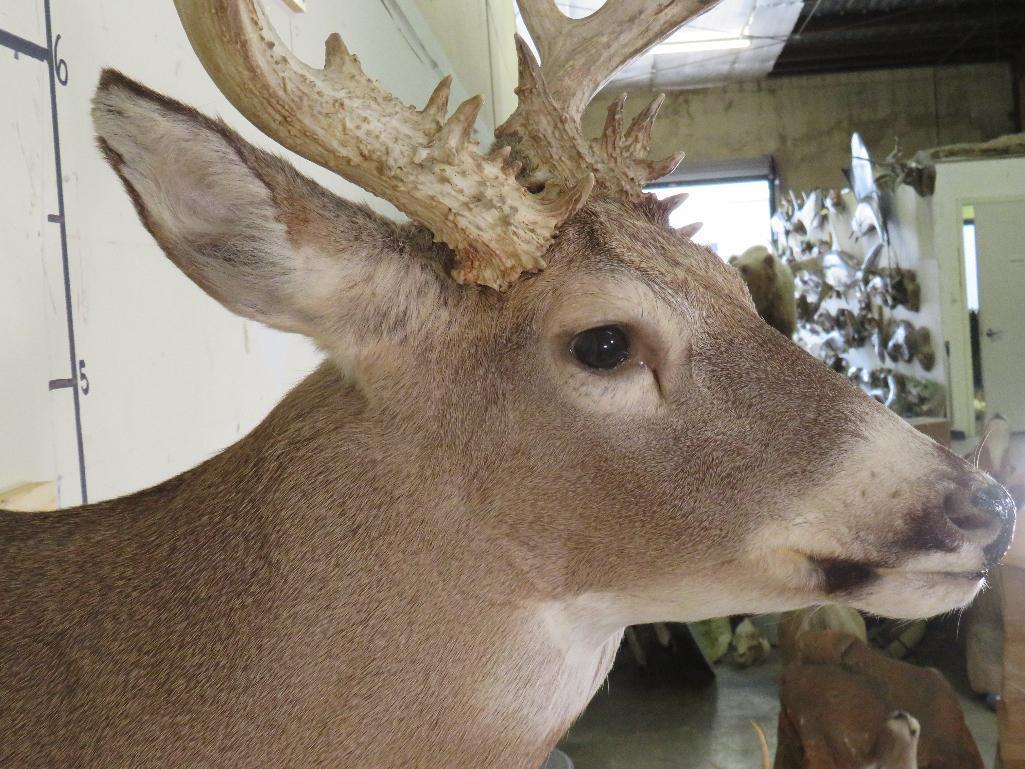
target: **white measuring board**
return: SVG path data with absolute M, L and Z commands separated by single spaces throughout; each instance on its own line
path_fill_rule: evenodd
M 81 422 L 80 387 L 87 390 L 83 364 L 76 352 L 65 221 L 56 91 L 67 84 L 67 66 L 59 55 L 60 37 L 52 31 L 49 0 L 38 3 L 12 2 L 0 12 L 0 45 L 5 54 L 0 60 L 0 99 L 5 106 L 3 132 L 17 140 L 2 142 L 0 166 L 5 169 L 0 192 L 0 244 L 3 267 L 0 286 L 0 482 L 58 479 L 69 498 L 75 495 L 65 484 L 77 485 L 77 502 L 88 498 Z M 62 477 L 62 466 L 74 471 Z

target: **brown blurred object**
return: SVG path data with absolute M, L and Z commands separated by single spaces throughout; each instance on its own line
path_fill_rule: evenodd
M 911 417 L 906 419 L 906 421 L 921 432 L 927 435 L 941 445 L 949 449 L 951 446 L 951 440 L 949 422 L 946 418 L 934 417 Z
M 863 769 L 877 764 L 879 746 L 887 743 L 886 731 L 898 710 L 911 715 L 922 725 L 917 745 L 917 766 L 929 769 L 983 769 L 984 764 L 965 722 L 963 712 L 952 687 L 939 672 L 891 659 L 849 635 L 834 631 L 815 631 L 801 636 L 798 642 L 799 658 L 784 669 L 781 687 L 781 701 L 775 769 Z
M 796 662 L 800 653 L 799 641 L 801 637 L 810 632 L 825 630 L 833 630 L 842 632 L 852 636 L 863 642 L 867 642 L 867 631 L 865 621 L 856 609 L 836 605 L 821 605 L 782 613 L 778 629 L 778 643 L 784 663 Z
M 1003 585 L 1004 635 L 1003 694 L 998 707 L 999 741 L 998 755 L 1002 769 L 1025 769 L 1025 568 L 1005 565 L 1001 568 Z
M 971 623 L 968 628 L 968 654 L 970 679 L 973 687 L 1002 693 L 998 709 L 999 739 L 998 755 L 1002 769 L 1025 769 L 1025 536 L 1020 535 L 1020 523 L 1018 532 L 997 574 L 993 576 L 990 594 L 983 594 L 972 608 Z M 1007 421 L 998 415 L 988 422 L 976 450 L 970 458 L 1008 489 L 1017 504 L 1019 517 L 1025 510 L 1025 468 L 1015 468 L 1011 462 L 1011 435 Z M 994 689 L 998 675 L 1002 678 L 998 689 Z

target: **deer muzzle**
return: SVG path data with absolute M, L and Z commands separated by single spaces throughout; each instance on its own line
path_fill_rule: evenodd
M 1016 506 L 1010 494 L 1000 484 L 990 481 L 981 481 L 966 489 L 958 489 L 947 494 L 943 501 L 943 508 L 947 521 L 958 530 L 965 539 L 981 546 L 985 557 L 985 570 L 991 568 L 997 564 L 1009 548 L 1014 530 L 1016 515 Z

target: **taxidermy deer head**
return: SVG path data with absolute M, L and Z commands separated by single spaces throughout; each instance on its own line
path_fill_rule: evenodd
M 486 153 L 471 136 L 480 99 L 469 99 L 448 115 L 449 80 L 442 81 L 421 111 L 401 103 L 368 78 L 336 34 L 328 38 L 324 69 L 305 66 L 281 43 L 255 0 L 176 0 L 188 36 L 211 77 L 245 116 L 278 142 L 397 205 L 412 221 L 398 224 L 336 197 L 215 121 L 108 70 L 101 79 L 93 110 L 100 144 L 149 230 L 171 260 L 212 297 L 242 316 L 316 339 L 328 360 L 245 440 L 192 471 L 135 496 L 46 517 L 0 516 L 0 622 L 0 677 L 0 702 L 16 704 L 0 721 L 12 765 L 28 766 L 42 744 L 65 765 L 231 767 L 535 767 L 599 686 L 627 624 L 792 608 L 829 601 L 902 618 L 932 615 L 969 602 L 1010 541 L 1014 507 L 990 478 L 927 439 L 760 320 L 736 270 L 667 225 L 668 209 L 642 191 L 681 159 L 646 159 L 658 98 L 627 127 L 617 100 L 598 139 L 583 137 L 579 118 L 592 95 L 616 70 L 709 6 L 701 0 L 612 0 L 586 19 L 570 20 L 549 0 L 519 0 L 541 61 L 519 40 L 519 105 Z

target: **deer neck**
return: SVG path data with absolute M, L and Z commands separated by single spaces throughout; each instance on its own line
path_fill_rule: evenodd
M 92 655 L 100 661 L 75 693 L 103 712 L 104 702 L 136 697 L 140 715 L 152 710 L 144 692 L 121 693 L 120 644 L 131 637 L 136 647 L 121 650 L 133 660 L 140 645 L 150 650 L 141 679 L 176 682 L 177 670 L 219 659 L 214 686 L 236 710 L 203 715 L 226 720 L 221 733 L 250 729 L 264 717 L 293 731 L 273 737 L 279 744 L 306 743 L 314 731 L 330 755 L 352 760 L 395 749 L 411 726 L 432 730 L 407 739 L 411 759 L 424 764 L 425 751 L 447 766 L 464 750 L 486 750 L 496 768 L 538 764 L 594 693 L 610 668 L 623 627 L 594 620 L 608 611 L 550 581 L 525 552 L 460 505 L 452 503 L 450 491 L 402 472 L 365 422 L 366 402 L 327 366 L 308 378 L 250 435 L 210 461 L 166 483 L 131 496 L 36 519 L 31 541 L 0 568 L 37 574 L 33 581 L 9 579 L 24 592 L 0 599 L 0 628 L 15 648 L 0 647 L 0 657 L 21 655 L 17 639 L 45 633 L 70 612 L 88 612 L 97 619 L 68 655 Z M 192 682 L 183 680 L 181 690 L 160 692 L 161 701 L 191 708 Z M 139 627 L 160 628 L 160 638 L 139 637 Z M 29 697 L 47 702 L 45 681 Z M 262 708 L 269 702 L 278 703 L 285 713 L 263 712 Z M 62 651 L 47 669 L 60 670 Z M 320 711 L 307 712 L 310 703 L 322 703 Z M 377 724 L 372 734 L 360 725 Z

